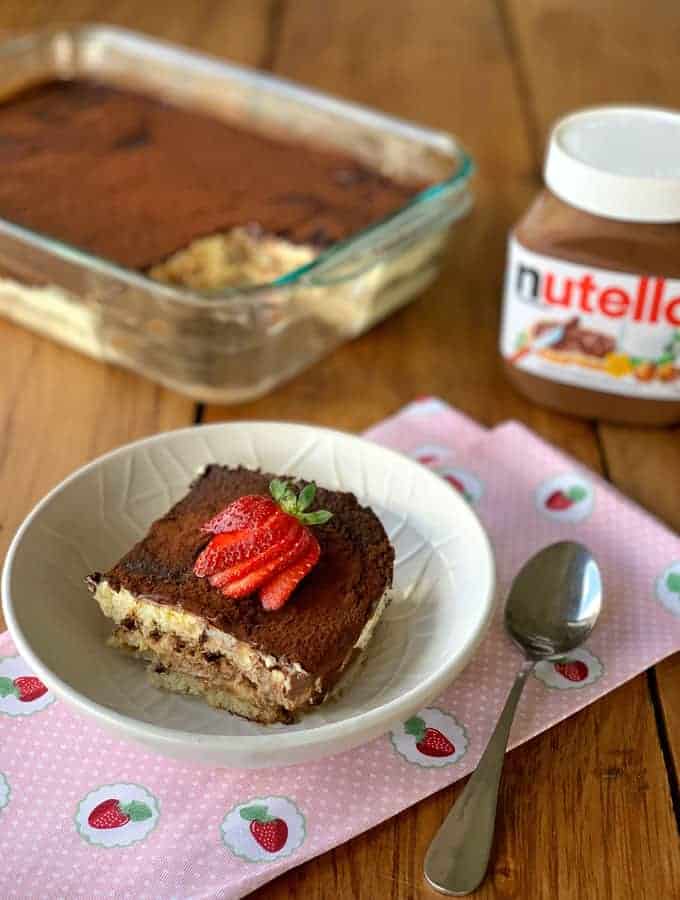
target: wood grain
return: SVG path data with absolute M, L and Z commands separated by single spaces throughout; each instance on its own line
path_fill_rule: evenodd
M 558 0 L 510 0 L 507 6 L 508 27 L 516 50 L 530 132 L 536 136 L 534 167 L 540 169 L 542 146 L 554 118 L 576 108 L 602 102 L 636 102 L 677 107 L 680 93 L 680 73 L 671 62 L 680 37 L 680 19 L 676 4 L 657 0 L 647 5 L 643 16 L 634 5 L 608 0 L 594 3 L 583 0 L 566 4 Z M 680 532 L 680 429 L 633 428 L 602 424 L 598 428 L 609 477 L 619 488 L 674 529 Z M 676 771 L 680 771 L 680 669 L 678 660 L 667 661 L 656 670 Z

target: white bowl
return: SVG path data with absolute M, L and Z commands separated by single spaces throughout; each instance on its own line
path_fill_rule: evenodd
M 382 734 L 434 699 L 465 666 L 481 639 L 494 605 L 494 562 L 487 537 L 467 502 L 441 478 L 402 455 L 350 435 L 314 427 L 266 422 L 242 422 L 195 427 L 162 434 L 120 448 L 77 470 L 38 504 L 17 532 L 6 559 L 2 584 L 6 622 L 21 655 L 58 697 L 122 738 L 134 740 L 161 754 L 204 763 L 249 768 L 299 763 L 343 751 Z M 196 699 L 167 693 L 149 685 L 141 664 L 104 645 L 110 626 L 82 582 L 90 571 L 105 571 L 144 534 L 151 523 L 186 493 L 189 483 L 206 464 L 215 462 L 310 478 L 329 488 L 352 491 L 379 514 L 396 549 L 395 596 L 376 632 L 363 669 L 341 694 L 289 726 L 262 726 L 214 709 Z

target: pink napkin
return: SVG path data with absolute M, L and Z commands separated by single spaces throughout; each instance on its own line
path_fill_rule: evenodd
M 157 757 L 113 738 L 71 712 L 35 682 L 6 634 L 0 638 L 0 893 L 3 898 L 211 898 L 239 898 L 292 867 L 343 842 L 465 775 L 474 767 L 495 722 L 519 662 L 518 652 L 503 635 L 498 612 L 484 643 L 469 667 L 441 697 L 413 718 L 370 744 L 315 764 L 268 771 L 205 770 Z M 606 599 L 602 620 L 586 647 L 561 664 L 541 664 L 527 686 L 510 740 L 514 746 L 545 730 L 680 647 L 680 540 L 601 480 L 514 422 L 486 431 L 434 398 L 423 398 L 369 432 L 369 438 L 409 453 L 439 472 L 474 505 L 490 534 L 497 557 L 500 593 L 504 595 L 515 572 L 532 552 L 556 540 L 574 537 L 591 547 L 603 569 Z M 360 796 L 362 804 L 348 804 L 347 798 Z

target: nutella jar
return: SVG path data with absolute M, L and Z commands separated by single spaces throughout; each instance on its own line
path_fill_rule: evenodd
M 523 393 L 539 404 L 584 417 L 640 424 L 667 424 L 680 421 L 680 114 L 659 109 L 613 106 L 581 111 L 558 122 L 551 134 L 545 167 L 545 188 L 511 233 L 505 284 L 501 351 L 508 376 Z

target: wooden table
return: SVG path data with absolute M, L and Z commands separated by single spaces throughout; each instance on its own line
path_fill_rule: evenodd
M 506 234 L 539 186 L 544 139 L 551 119 L 571 109 L 601 101 L 627 100 L 678 106 L 680 17 L 674 0 L 648 0 L 642 12 L 634 0 L 347 0 L 188 0 L 109 0 L 105 21 L 138 29 L 300 81 L 460 135 L 473 152 L 479 168 L 476 210 L 458 235 L 443 276 L 421 299 L 317 366 L 313 381 L 304 375 L 260 401 L 230 408 L 200 407 L 139 377 L 96 363 L 1 321 L 2 373 L 0 397 L 0 540 L 2 552 L 32 503 L 73 468 L 122 442 L 192 422 L 244 418 L 294 419 L 359 431 L 421 393 L 436 393 L 487 426 L 514 416 L 594 469 L 676 529 L 680 528 L 680 433 L 581 422 L 533 407 L 514 392 L 502 378 L 495 352 Z M 486 898 L 654 898 L 680 898 L 678 763 L 680 759 L 680 659 L 676 656 L 514 752 L 508 757 L 500 803 L 499 827 L 490 876 L 478 896 Z M 428 842 L 462 785 L 457 784 L 332 852 L 295 869 L 258 893 L 259 898 L 416 898 L 436 896 L 422 884 L 422 863 Z M 102 6 L 95 0 L 5 0 L 0 9 L 0 28 L 11 32 L 59 22 L 98 20 Z

